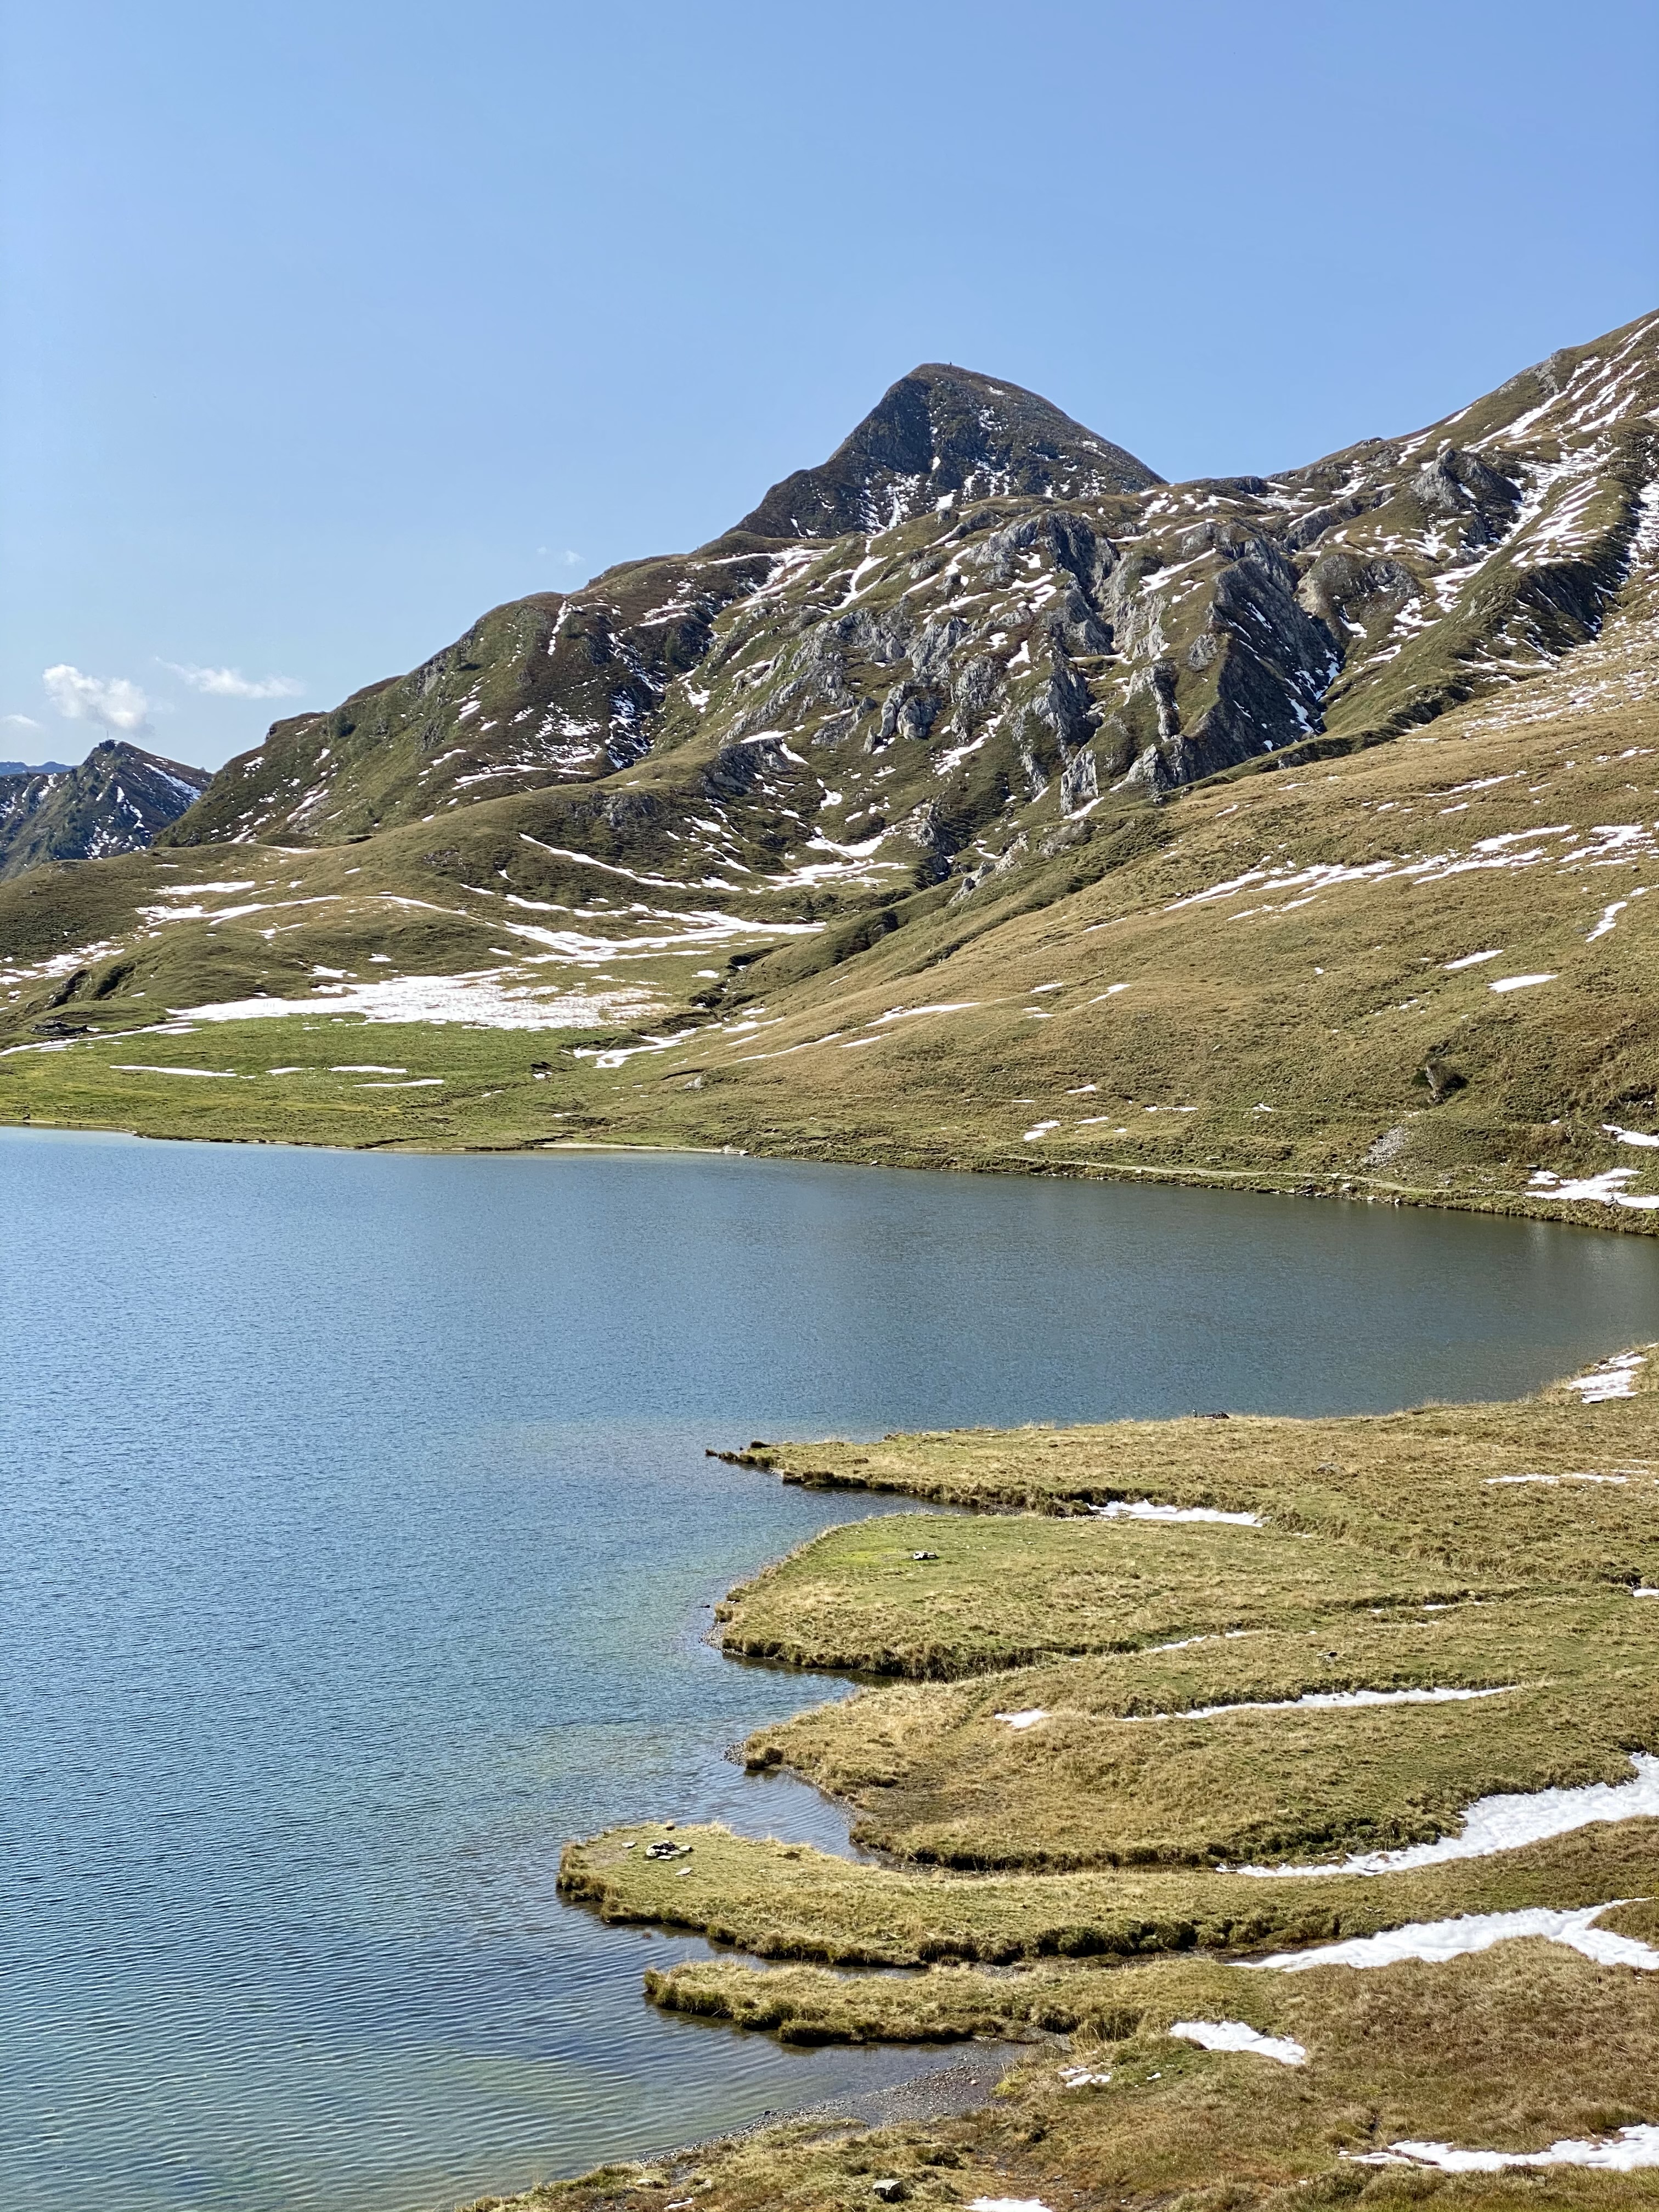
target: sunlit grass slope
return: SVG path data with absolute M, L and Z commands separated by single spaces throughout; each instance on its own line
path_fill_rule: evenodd
M 1650 1229 L 1658 1183 L 1659 1083 L 1652 1011 L 1659 988 L 1659 909 L 1649 909 L 1659 785 L 1652 702 L 1659 662 L 1650 623 L 1632 623 L 1526 686 L 1359 755 L 1206 783 L 1165 803 L 1099 810 L 1090 838 L 976 885 L 877 894 L 855 913 L 811 888 L 690 902 L 538 848 L 525 823 L 538 799 L 482 802 L 449 822 L 441 852 L 423 829 L 303 854 L 213 848 L 34 873 L 2 890 L 0 1113 L 7 1119 L 307 1142 L 516 1146 L 583 1137 L 933 1166 L 1156 1176 L 1490 1206 Z M 270 1073 L 365 1060 L 408 1066 L 398 1091 Z M 197 1066 L 230 1081 L 155 1073 Z

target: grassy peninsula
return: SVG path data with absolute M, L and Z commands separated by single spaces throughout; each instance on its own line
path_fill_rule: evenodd
M 732 1953 L 647 1973 L 645 1997 L 665 2009 L 796 2042 L 1010 2039 L 1030 2045 L 989 2105 L 959 2116 L 875 2129 L 819 2116 L 531 2193 L 521 2208 L 689 2204 L 723 2212 L 1005 2202 L 1208 2212 L 1422 2202 L 1501 2208 L 1659 2203 L 1659 2169 L 1604 2172 L 1565 2163 L 1479 2172 L 1440 2170 L 1395 2144 L 1534 2154 L 1565 2140 L 1616 2145 L 1659 2117 L 1659 1823 L 1620 1816 L 1658 1733 L 1659 1346 L 1519 1402 L 1320 1420 L 1216 1418 L 750 1447 L 757 1479 L 894 1493 L 895 1514 L 829 1531 L 729 1594 L 715 1633 L 726 1651 L 860 1674 L 854 1695 L 758 1732 L 744 1748 L 751 1768 L 786 1765 L 850 1802 L 878 1863 L 654 1820 L 568 1846 L 560 1875 L 566 1897 L 612 1921 L 701 1932 Z M 1517 1912 L 1534 1929 L 1454 1956 L 1310 1965 L 1296 1954 L 1417 1926 Z M 1600 1786 L 1625 1794 L 1553 1834 L 1503 1822 L 1478 1856 L 1431 1856 L 1477 1801 Z M 1170 2033 L 1192 2022 L 1255 2032 L 1302 2063 Z M 905 1498 L 967 1508 L 961 1515 L 907 1515 Z

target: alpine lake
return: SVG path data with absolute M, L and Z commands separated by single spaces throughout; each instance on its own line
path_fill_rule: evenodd
M 1522 1394 L 1659 1329 L 1659 1249 L 1650 1239 L 1498 1218 L 1182 1190 L 830 1168 L 691 1155 L 374 1156 L 0 1131 L 0 1583 L 7 1646 L 0 1676 L 0 2204 L 33 2212 L 426 2212 L 909 2077 L 950 2052 L 798 2051 L 648 2008 L 640 1973 L 704 1947 L 600 1923 L 555 1896 L 561 1844 L 617 1820 L 660 1814 L 845 1848 L 845 1816 L 799 1783 L 745 1776 L 726 1754 L 750 1729 L 847 1686 L 724 1660 L 704 1640 L 722 1589 L 823 1528 L 899 1502 L 804 1492 L 706 1455 L 757 1438 L 1227 1410 L 1345 1413 Z

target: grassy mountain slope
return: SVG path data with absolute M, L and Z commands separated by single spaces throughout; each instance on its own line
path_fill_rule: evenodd
M 1656 973 L 1644 901 L 1654 861 L 1659 474 L 1650 416 L 1659 395 L 1659 317 L 1546 362 L 1444 423 L 1279 477 L 1060 497 L 1027 490 L 934 504 L 886 528 L 830 538 L 746 537 L 495 611 L 420 672 L 276 729 L 145 855 L 30 874 L 0 890 L 0 1113 L 173 1131 L 388 1143 L 687 1142 L 920 1164 L 1181 1176 L 1531 1209 L 1649 1227 L 1659 1077 L 1650 1044 Z M 340 1027 L 368 1023 L 409 1089 L 266 1076 L 269 1065 L 332 1066 Z M 127 1064 L 167 1057 L 244 1081 L 174 1080 Z M 195 1012 L 193 1042 L 133 1034 Z

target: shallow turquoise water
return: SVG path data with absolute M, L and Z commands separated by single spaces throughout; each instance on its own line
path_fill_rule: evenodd
M 916 2069 L 902 2054 L 786 2054 L 763 2040 L 653 2014 L 638 1996 L 641 1966 L 698 1947 L 601 1927 L 553 1893 L 560 1844 L 613 1820 L 659 1811 L 835 1842 L 839 1818 L 799 1785 L 747 1779 L 721 1753 L 750 1728 L 834 1686 L 720 1661 L 699 1639 L 723 1585 L 859 1504 L 800 1494 L 703 1455 L 750 1437 L 1228 1407 L 1310 1412 L 1517 1391 L 1659 1327 L 1659 1255 L 1649 1242 L 1512 1223 L 1238 1197 L 684 1158 L 398 1158 L 0 1133 L 0 2204 L 23 2212 L 422 2212 Z

